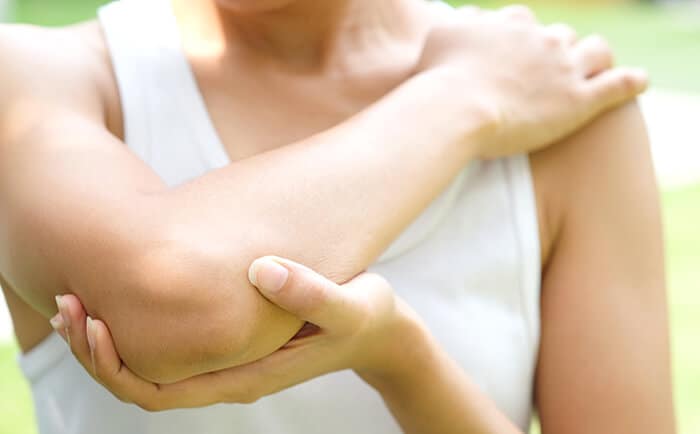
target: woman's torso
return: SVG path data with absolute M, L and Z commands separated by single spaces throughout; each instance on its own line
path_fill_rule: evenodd
M 423 318 L 446 349 L 508 416 L 525 429 L 530 417 L 533 376 L 538 347 L 540 251 L 537 221 L 537 209 L 527 156 L 519 156 L 495 161 L 476 163 L 465 169 L 445 192 L 396 241 L 372 268 L 386 277 Z M 115 69 L 120 95 L 115 104 L 125 127 L 123 133 L 127 145 L 173 186 L 252 152 L 236 143 L 250 143 L 254 139 L 273 147 L 310 135 L 348 116 L 381 95 L 381 85 L 353 99 L 309 98 L 303 81 L 294 89 L 271 89 L 241 75 L 220 94 L 210 92 L 218 86 L 207 78 L 208 71 L 215 77 L 216 66 L 183 53 L 178 29 L 167 0 L 127 0 L 102 10 L 102 21 Z M 247 406 L 221 405 L 203 409 L 172 411 L 153 415 L 119 402 L 91 380 L 55 335 L 50 336 L 20 360 L 31 382 L 42 433 L 241 433 L 385 433 L 400 432 L 377 395 L 348 371 L 323 377 Z M 284 105 L 296 99 L 295 107 Z M 254 106 L 258 111 L 245 111 Z

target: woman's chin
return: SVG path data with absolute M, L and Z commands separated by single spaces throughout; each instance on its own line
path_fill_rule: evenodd
M 272 11 L 280 9 L 293 3 L 298 0 L 216 0 L 216 3 L 223 8 L 238 13 L 259 13 Z

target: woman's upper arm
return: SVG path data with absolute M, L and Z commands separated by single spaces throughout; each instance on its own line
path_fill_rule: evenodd
M 146 278 L 149 269 L 153 269 L 158 237 L 155 225 L 158 218 L 147 193 L 163 188 L 159 179 L 146 168 L 100 125 L 80 114 L 63 111 L 47 111 L 47 118 L 28 124 L 28 129 L 8 137 L 6 128 L 2 133 L 3 142 L 0 148 L 0 204 L 2 211 L 0 226 L 0 271 L 9 285 L 24 302 L 47 318 L 56 313 L 55 294 L 74 293 L 80 297 L 93 315 L 115 319 L 111 324 L 119 335 L 129 333 L 133 327 L 156 326 L 149 320 L 159 318 L 159 311 L 168 309 L 169 301 L 165 297 L 155 298 L 159 280 Z M 148 352 L 138 348 L 141 343 L 148 344 L 157 329 L 153 328 L 140 333 L 140 338 L 118 342 L 128 358 L 131 353 L 147 356 Z M 143 316 L 139 310 L 149 303 L 151 316 Z M 40 112 L 43 108 L 36 106 L 33 111 Z
M 541 309 L 542 331 L 536 382 L 536 401 L 544 434 L 578 434 L 597 432 L 667 434 L 674 432 L 669 355 L 669 343 L 660 209 L 644 122 L 636 105 L 632 104 L 610 112 L 565 142 L 532 158 L 538 195 L 543 196 L 547 224 L 542 233 L 551 234 L 553 240 L 543 278 Z
M 56 313 L 55 294 L 73 293 L 80 297 L 91 314 L 110 323 L 122 356 L 132 368 L 146 376 L 162 378 L 197 373 L 208 360 L 237 357 L 239 328 L 233 327 L 236 317 L 224 324 L 202 323 L 201 318 L 217 309 L 232 317 L 238 309 L 257 308 L 239 301 L 234 307 L 229 303 L 211 303 L 212 293 L 219 295 L 232 288 L 213 288 L 202 269 L 218 268 L 220 258 L 204 258 L 165 236 L 163 224 L 169 214 L 161 199 L 167 188 L 160 178 L 104 127 L 103 107 L 89 76 L 89 53 L 76 44 L 62 43 L 55 51 L 49 44 L 65 35 L 42 30 L 1 26 L 0 31 L 0 96 L 0 272 L 22 300 L 47 318 Z M 213 339 L 201 339 L 215 327 L 226 327 L 229 333 L 219 333 L 222 344 Z M 203 362 L 188 364 L 188 356 Z M 49 80 L 45 76 L 48 69 L 53 73 Z M 57 60 L 54 52 L 62 53 Z
M 101 290 L 93 285 L 98 282 L 105 286 L 126 276 L 125 269 L 114 269 L 110 280 L 96 278 L 95 273 L 105 271 L 100 261 L 128 266 L 124 260 L 132 254 L 133 243 L 148 243 L 153 231 L 148 229 L 146 193 L 163 189 L 163 184 L 155 174 L 127 150 L 104 126 L 102 101 L 91 84 L 89 52 L 65 41 L 59 44 L 54 41 L 66 38 L 65 33 L 22 27 L 1 26 L 0 31 L 0 61 L 4 66 L 0 74 L 0 203 L 3 212 L 0 221 L 0 271 L 26 302 L 47 317 L 55 312 L 54 295 L 70 289 L 89 302 L 91 293 L 81 293 L 86 286 L 96 293 Z M 50 80 L 46 76 L 46 70 L 53 72 Z

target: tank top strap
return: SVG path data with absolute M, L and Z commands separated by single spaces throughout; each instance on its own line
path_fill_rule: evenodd
M 157 171 L 167 179 L 167 173 L 160 173 L 158 166 L 159 154 L 167 154 L 167 164 L 172 166 L 174 153 L 186 160 L 193 158 L 201 161 L 201 166 L 210 169 L 225 166 L 229 161 L 213 125 L 190 65 L 184 52 L 177 24 L 170 0 L 122 0 L 110 3 L 99 9 L 98 15 L 111 58 L 120 96 L 124 121 L 125 140 L 129 147 L 145 161 L 153 163 Z M 182 140 L 183 134 L 189 140 Z M 176 137 L 180 140 L 169 140 Z

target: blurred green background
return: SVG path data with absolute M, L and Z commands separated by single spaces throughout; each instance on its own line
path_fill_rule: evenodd
M 678 2 L 662 5 L 645 2 L 618 2 L 611 4 L 584 2 L 564 4 L 550 2 L 530 4 L 543 22 L 567 22 L 583 33 L 600 33 L 612 43 L 620 63 L 646 67 L 650 72 L 655 86 L 690 95 L 700 101 L 700 5 L 696 2 Z M 700 434 L 700 182 L 664 188 L 663 200 L 666 234 L 674 377 L 674 389 L 680 434 Z M 0 434 L 36 434 L 29 390 L 16 365 L 17 347 L 11 343 L 0 343 Z M 94 17 L 96 7 L 106 1 L 94 0 L 17 0 L 11 13 L 16 21 L 46 25 L 61 25 Z M 688 134 L 694 134 L 690 142 L 700 149 L 700 129 L 695 128 Z M 488 7 L 500 6 L 509 2 L 484 0 L 475 3 Z M 468 2 L 452 1 L 455 5 Z

